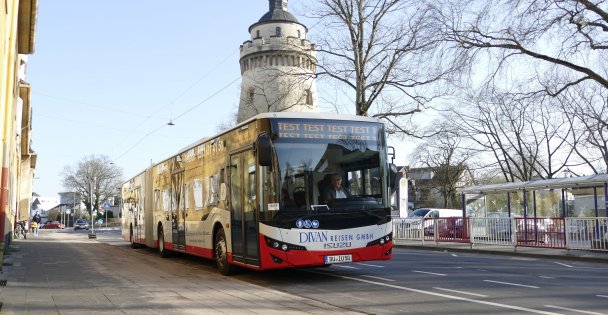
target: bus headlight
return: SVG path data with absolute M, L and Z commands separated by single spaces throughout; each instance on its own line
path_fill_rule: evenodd
M 281 250 L 285 252 L 287 252 L 291 250 L 306 250 L 306 247 L 298 245 L 291 244 L 275 240 L 266 236 L 264 236 L 267 246 L 271 247 L 272 248 Z
M 392 239 L 392 233 L 388 233 L 390 234 L 384 236 L 380 238 L 370 242 L 366 245 L 367 247 L 377 245 L 383 245 L 390 242 Z

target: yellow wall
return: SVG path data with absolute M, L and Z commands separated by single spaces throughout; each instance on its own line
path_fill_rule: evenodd
M 15 215 L 19 212 L 20 219 L 29 217 L 29 211 L 24 212 L 17 210 L 29 209 L 29 201 L 31 194 L 31 181 L 35 164 L 35 160 L 30 153 L 29 145 L 22 147 L 17 128 L 23 124 L 25 128 L 20 134 L 29 139 L 31 117 L 26 116 L 26 120 L 17 121 L 17 117 L 22 117 L 22 113 L 16 113 L 23 108 L 30 110 L 29 97 L 23 107 L 18 106 L 20 82 L 18 77 L 20 60 L 18 52 L 29 54 L 33 52 L 34 28 L 36 20 L 37 0 L 0 0 L 0 130 L 2 137 L 2 141 L 0 145 L 0 164 L 6 180 L 4 184 L 0 181 L 0 195 L 2 199 L 0 205 L 0 216 L 4 212 L 0 219 L 0 226 L 3 230 L 0 236 L 6 243 L 14 225 Z

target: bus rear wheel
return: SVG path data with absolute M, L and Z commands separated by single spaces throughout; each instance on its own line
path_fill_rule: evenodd
M 166 258 L 169 256 L 169 252 L 168 251 L 165 247 L 164 241 L 164 237 L 163 228 L 160 226 L 159 225 L 158 232 L 158 249 L 160 257 L 165 258 Z
M 234 271 L 234 267 L 228 263 L 227 254 L 227 243 L 225 233 L 223 229 L 220 229 L 216 232 L 214 248 L 214 253 L 216 265 L 221 274 L 226 275 L 231 275 Z
M 133 231 L 133 227 L 131 225 L 130 230 L 130 238 L 131 248 L 135 249 L 136 247 L 137 249 L 137 244 L 135 243 Z

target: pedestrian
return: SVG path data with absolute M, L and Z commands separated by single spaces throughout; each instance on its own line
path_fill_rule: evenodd
M 32 218 L 32 231 L 34 236 L 38 236 L 38 228 L 40 224 L 42 219 L 38 211 L 37 210 L 35 214 Z
M 38 236 L 38 223 L 34 221 L 32 221 L 31 226 L 32 232 L 34 236 Z

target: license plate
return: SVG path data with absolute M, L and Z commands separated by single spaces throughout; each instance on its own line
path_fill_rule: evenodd
M 352 255 L 336 255 L 332 256 L 325 256 L 325 264 L 343 263 L 352 262 Z

